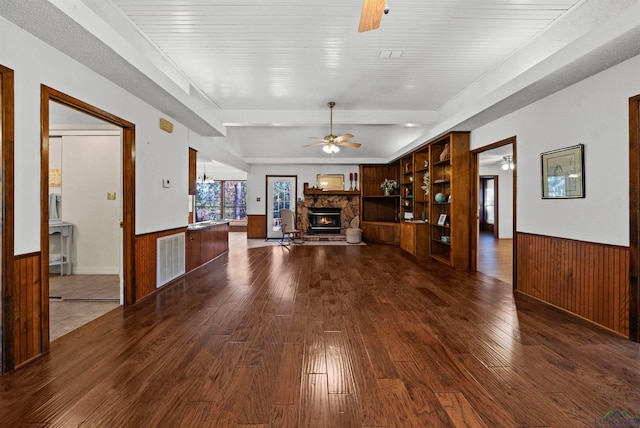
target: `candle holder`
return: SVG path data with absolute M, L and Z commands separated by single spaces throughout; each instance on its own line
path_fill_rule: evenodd
M 348 190 L 353 191 L 354 189 L 353 184 L 353 180 L 350 180 L 350 189 Z

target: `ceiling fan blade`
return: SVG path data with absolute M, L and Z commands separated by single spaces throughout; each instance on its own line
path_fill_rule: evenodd
M 354 137 L 354 135 L 353 135 L 349 133 L 336 137 L 334 141 L 337 142 L 339 142 L 347 140 Z
M 308 138 L 320 141 L 327 142 L 328 142 L 326 138 L 325 136 L 325 138 L 315 137 L 308 137 Z
M 345 141 L 341 142 L 337 142 L 336 145 L 342 146 L 355 147 L 360 147 L 361 145 L 360 143 Z
M 385 5 L 386 5 L 386 0 L 364 0 L 358 30 L 358 32 L 364 32 L 377 29 L 380 25 Z
M 318 146 L 328 144 L 325 142 L 317 142 L 319 143 L 315 143 L 307 145 L 302 146 L 303 148 L 310 147 Z

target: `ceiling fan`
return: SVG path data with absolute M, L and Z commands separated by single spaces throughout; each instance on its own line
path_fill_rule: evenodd
M 340 150 L 338 146 L 355 147 L 361 147 L 360 143 L 351 142 L 346 140 L 354 137 L 354 135 L 348 133 L 340 136 L 333 135 L 332 124 L 332 112 L 336 102 L 330 102 L 326 103 L 330 109 L 330 134 L 323 138 L 313 137 L 308 137 L 320 141 L 320 142 L 302 146 L 305 147 L 310 147 L 323 145 L 323 151 L 332 155 Z
M 380 25 L 383 13 L 388 15 L 389 9 L 385 0 L 363 0 L 363 5 L 359 25 L 358 32 L 364 32 L 377 29 Z

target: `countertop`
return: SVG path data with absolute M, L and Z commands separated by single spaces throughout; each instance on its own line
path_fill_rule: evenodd
M 205 221 L 192 224 L 188 225 L 187 230 L 190 231 L 195 231 L 200 230 L 219 225 L 228 224 L 229 224 L 229 220 L 222 220 L 216 221 L 213 220 L 209 221 Z

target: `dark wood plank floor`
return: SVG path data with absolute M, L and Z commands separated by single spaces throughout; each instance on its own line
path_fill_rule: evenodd
M 510 427 L 594 427 L 608 411 L 625 410 L 627 415 L 640 416 L 640 345 L 519 295 L 514 296 L 510 287 L 487 275 L 454 271 L 434 261 L 417 264 L 394 246 L 298 246 L 287 248 L 276 246 L 233 250 L 152 297 L 132 307 L 119 308 L 55 341 L 49 354 L 0 379 L 0 426 L 129 427 Z
M 488 275 L 496 278 L 510 285 L 513 283 L 513 239 L 496 239 L 492 233 L 480 232 L 478 239 L 477 258 L 477 270 Z

